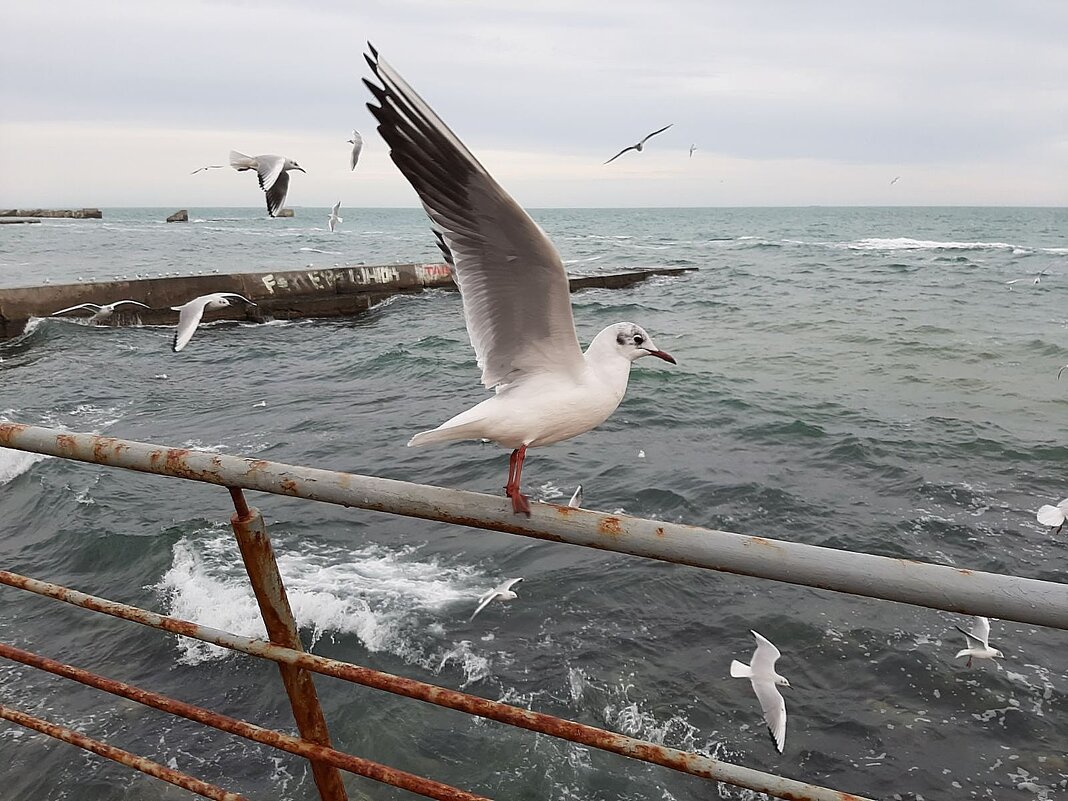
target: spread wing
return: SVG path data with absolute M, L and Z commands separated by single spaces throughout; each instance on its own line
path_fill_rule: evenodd
M 287 195 L 289 182 L 289 173 L 284 171 L 280 171 L 269 188 L 265 189 L 267 209 L 271 217 L 275 217 L 279 211 L 283 208 Z
M 469 619 L 469 622 L 473 620 L 491 601 L 498 597 L 496 590 L 493 590 L 480 597 L 480 602 L 476 609 Z
M 757 642 L 757 648 L 751 660 L 750 665 L 754 672 L 770 672 L 774 671 L 774 667 L 777 660 L 781 654 L 775 645 L 755 631 L 751 631 Z
M 647 141 L 654 136 L 659 134 L 665 131 L 670 128 L 674 124 L 670 124 L 649 134 L 644 137 L 641 141 L 642 145 Z
M 637 150 L 637 145 L 633 145 L 628 147 L 627 147 L 620 151 L 615 155 L 605 162 L 604 161 L 604 165 L 610 163 L 626 152 L 630 150 Z
M 786 729 L 786 712 L 785 701 L 773 683 L 769 681 L 752 681 L 753 688 L 762 709 L 764 718 L 777 750 L 783 753 Z
M 127 300 L 122 300 L 109 304 L 113 309 L 121 305 L 126 304 L 132 304 L 140 306 L 146 308 L 152 308 L 144 303 L 133 300 Z
M 100 305 L 91 303 L 85 303 L 65 308 L 52 313 L 52 316 L 83 308 L 92 310 L 95 312 L 99 312 L 102 308 Z
M 372 48 L 366 60 L 382 86 L 363 80 L 379 104 L 367 103 L 379 123 L 378 130 L 390 147 L 392 160 L 416 190 L 433 225 L 452 256 L 454 278 L 461 293 L 468 332 L 487 387 L 511 383 L 536 372 L 580 372 L 585 364 L 575 330 L 570 303 L 568 279 L 560 257 L 547 236 L 482 166 L 438 116 Z
M 174 352 L 179 352 L 188 344 L 201 320 L 207 303 L 211 296 L 204 296 L 182 306 L 172 348 Z
M 353 137 L 351 141 L 353 145 L 350 160 L 350 170 L 354 170 L 361 153 L 363 145 L 363 140 L 359 132 L 354 130 L 353 133 Z

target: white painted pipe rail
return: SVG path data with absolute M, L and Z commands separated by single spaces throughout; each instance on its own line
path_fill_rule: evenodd
M 973 615 L 979 615 L 1068 630 L 1068 584 L 1064 584 L 842 550 L 534 502 L 531 517 L 513 514 L 510 503 L 503 497 L 312 468 L 10 423 L 0 423 L 0 447 L 240 488 L 268 492 L 608 550 L 704 568 Z

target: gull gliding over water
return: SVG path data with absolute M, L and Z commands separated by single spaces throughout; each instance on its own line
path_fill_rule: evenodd
M 991 659 L 1004 656 L 1002 652 L 989 646 L 990 623 L 987 617 L 978 617 L 970 633 L 959 626 L 955 626 L 966 638 L 968 647 L 958 652 L 955 657 L 969 656 L 965 667 L 971 667 L 973 658 L 982 658 Z
M 598 426 L 616 409 L 625 394 L 632 362 L 650 354 L 674 364 L 672 356 L 658 349 L 647 332 L 632 322 L 616 323 L 598 333 L 584 355 L 577 339 L 570 301 L 568 279 L 560 257 L 547 236 L 494 179 L 429 106 L 371 46 L 367 61 L 382 86 L 363 80 L 379 104 L 367 103 L 379 123 L 378 130 L 390 147 L 391 158 L 419 195 L 448 259 L 461 294 L 466 324 L 486 388 L 496 388 L 495 395 L 433 429 L 412 436 L 409 446 L 486 438 L 512 450 L 506 491 L 515 513 L 530 513 L 529 501 L 520 491 L 521 474 L 527 448 L 561 442 Z
M 1043 525 L 1053 527 L 1055 533 L 1059 533 L 1068 518 L 1068 498 L 1058 503 L 1056 506 L 1047 504 L 1040 507 L 1036 516 L 1039 523 Z
M 209 165 L 196 169 L 189 174 L 196 174 L 202 171 L 213 169 L 222 168 L 226 165 Z
M 359 132 L 354 129 L 352 133 L 352 138 L 348 142 L 353 145 L 350 157 L 350 170 L 354 170 L 356 166 L 363 147 L 363 139 Z
M 178 325 L 172 347 L 174 352 L 179 352 L 188 344 L 199 324 L 205 311 L 223 308 L 231 305 L 229 298 L 237 298 L 252 306 L 257 304 L 236 293 L 221 292 L 200 296 L 189 301 L 181 306 L 172 307 L 173 310 L 180 312 Z
M 670 124 L 645 136 L 644 138 L 634 145 L 629 146 L 625 148 L 604 163 L 604 164 L 608 164 L 630 150 L 642 151 L 645 143 L 647 141 L 652 137 L 667 130 L 669 128 L 674 124 Z
M 288 191 L 290 170 L 306 171 L 294 161 L 281 156 L 268 154 L 251 157 L 236 151 L 230 151 L 230 164 L 236 171 L 256 170 L 259 184 L 266 194 L 266 204 L 269 215 L 274 218 L 284 205 Z
M 523 580 L 521 577 L 506 580 L 495 588 L 485 593 L 479 597 L 479 603 L 476 609 L 469 619 L 469 622 L 490 603 L 495 600 L 506 601 L 516 599 L 518 596 L 511 588 Z
M 89 318 L 90 322 L 97 322 L 111 317 L 117 307 L 123 304 L 131 304 L 147 308 L 151 308 L 146 304 L 136 301 L 127 299 L 118 301 L 111 303 L 102 305 L 91 303 L 85 303 L 63 309 L 52 313 L 53 316 L 83 308 L 95 311 Z
M 336 223 L 343 222 L 343 218 L 338 217 L 338 211 L 341 205 L 341 201 L 338 201 L 332 208 L 331 212 L 328 218 L 328 225 L 331 232 L 335 231 Z
M 750 630 L 757 642 L 757 646 L 749 666 L 733 659 L 730 666 L 730 676 L 749 678 L 762 710 L 765 721 L 777 750 L 783 753 L 786 730 L 786 709 L 784 700 L 775 685 L 790 686 L 788 680 L 775 672 L 775 664 L 781 653 L 771 642 L 755 631 Z

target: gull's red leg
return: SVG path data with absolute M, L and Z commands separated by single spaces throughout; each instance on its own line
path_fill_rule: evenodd
M 514 450 L 510 459 L 509 482 L 505 489 L 506 495 L 512 499 L 514 513 L 524 513 L 529 517 L 531 512 L 528 498 L 519 492 L 523 464 L 525 457 L 526 445 Z

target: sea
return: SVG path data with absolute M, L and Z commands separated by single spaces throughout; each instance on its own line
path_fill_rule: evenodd
M 791 541 L 1059 582 L 1068 581 L 1068 535 L 1037 524 L 1036 509 L 1068 497 L 1068 379 L 1057 374 L 1068 362 L 1068 208 L 880 208 L 535 209 L 531 212 L 576 274 L 663 267 L 697 268 L 621 290 L 592 289 L 573 294 L 574 321 L 583 344 L 611 321 L 638 322 L 679 364 L 640 359 L 619 410 L 593 432 L 528 454 L 523 479 L 532 499 L 563 504 L 581 483 L 585 507 Z M 874 799 L 1068 799 L 1068 632 L 992 619 L 990 640 L 1005 656 L 995 661 L 957 658 L 968 616 L 495 533 L 250 492 L 265 517 L 305 644 L 322 654 Z M 485 398 L 456 292 L 437 290 L 395 297 L 353 319 L 205 325 L 181 354 L 171 353 L 168 326 L 92 327 L 73 319 L 43 318 L 0 346 L 0 419 L 496 494 L 506 479 L 507 451 L 488 442 L 408 449 L 407 439 Z M 0 449 L 0 567 L 243 635 L 264 634 L 229 525 L 231 498 L 216 487 Z M 0 288 L 65 282 L 440 260 L 426 218 L 416 209 L 344 209 L 338 231 L 326 230 L 327 208 L 297 208 L 293 219 L 267 219 L 260 208 L 191 209 L 187 225 L 162 222 L 173 209 L 114 208 L 98 220 L 47 219 L 36 225 L 0 226 Z M 335 744 L 343 750 L 504 801 L 666 801 L 761 798 L 757 794 L 319 676 L 316 681 Z M 0 586 L 0 640 L 254 723 L 294 730 L 276 666 Z M 0 701 L 258 799 L 304 801 L 318 797 L 304 761 L 0 659 Z M 12 801 L 188 798 L 185 792 L 40 735 L 0 721 L 0 798 Z M 749 662 L 753 629 L 778 645 L 788 717 L 785 752 L 775 751 L 748 682 L 728 675 L 732 659 Z M 479 595 L 512 576 L 524 579 L 511 603 L 494 603 L 469 623 Z M 351 799 L 412 798 L 366 779 L 348 777 Z

